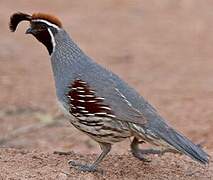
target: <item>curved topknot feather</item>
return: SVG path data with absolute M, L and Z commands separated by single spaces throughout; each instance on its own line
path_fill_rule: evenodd
M 10 21 L 9 26 L 10 30 L 13 32 L 15 31 L 18 25 L 21 21 L 31 21 L 31 18 L 33 18 L 29 15 L 24 13 L 18 12 L 16 13 L 15 13 L 10 17 Z
M 32 20 L 37 20 L 38 19 L 45 20 L 56 25 L 60 28 L 62 27 L 62 23 L 61 22 L 56 16 L 48 14 L 42 13 L 34 13 L 32 16 Z

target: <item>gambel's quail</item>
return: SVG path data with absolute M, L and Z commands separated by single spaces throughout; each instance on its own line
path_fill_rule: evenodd
M 30 27 L 26 30 L 26 34 L 31 34 L 39 41 L 46 46 L 50 56 L 55 82 L 57 98 L 61 107 L 70 118 L 70 121 L 73 126 L 85 133 L 97 142 L 103 151 L 93 164 L 89 165 L 83 165 L 70 160 L 70 165 L 82 171 L 96 171 L 98 165 L 111 150 L 111 145 L 127 138 L 133 137 L 131 144 L 131 151 L 134 156 L 141 160 L 146 161 L 144 156 L 148 154 L 162 154 L 166 152 L 174 152 L 184 154 L 203 164 L 207 164 L 209 160 L 208 154 L 203 151 L 199 145 L 195 145 L 187 138 L 167 124 L 167 123 L 149 103 L 125 82 L 116 75 L 96 63 L 81 50 L 73 41 L 64 29 L 59 19 L 51 15 L 42 13 L 37 13 L 30 15 L 18 12 L 12 15 L 10 19 L 10 29 L 13 33 L 21 21 L 30 21 Z M 144 143 L 144 141 L 160 147 L 157 149 L 139 149 L 139 144 Z

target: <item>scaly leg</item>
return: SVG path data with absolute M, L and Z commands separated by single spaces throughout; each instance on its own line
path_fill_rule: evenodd
M 178 153 L 174 150 L 170 149 L 161 150 L 153 149 L 139 149 L 139 144 L 144 143 L 144 141 L 139 141 L 135 136 L 131 144 L 131 151 L 134 156 L 139 159 L 146 162 L 150 162 L 150 160 L 149 160 L 144 157 L 144 155 L 155 154 L 162 155 L 167 152 L 169 152 Z
M 111 144 L 105 143 L 99 143 L 100 146 L 102 150 L 102 152 L 93 164 L 83 164 L 76 162 L 72 161 L 69 161 L 69 164 L 77 169 L 81 171 L 88 172 L 92 172 L 97 171 L 97 167 L 98 165 L 110 151 L 111 149 Z

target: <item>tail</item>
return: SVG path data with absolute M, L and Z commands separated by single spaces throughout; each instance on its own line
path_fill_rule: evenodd
M 153 121 L 148 123 L 147 129 L 151 130 L 155 135 L 166 142 L 180 152 L 203 164 L 208 164 L 209 162 L 209 158 L 210 156 L 205 152 L 202 149 L 199 145 L 196 145 L 191 141 L 180 133 L 170 127 L 166 124 L 164 120 L 158 118 Z

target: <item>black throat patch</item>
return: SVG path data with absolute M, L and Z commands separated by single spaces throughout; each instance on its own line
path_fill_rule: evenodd
M 46 46 L 46 47 L 48 51 L 49 55 L 51 55 L 53 51 L 53 46 L 50 33 L 49 34 L 48 29 L 45 29 L 45 30 L 38 32 L 40 33 L 33 34 L 36 38 L 36 39 Z

